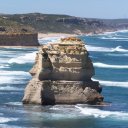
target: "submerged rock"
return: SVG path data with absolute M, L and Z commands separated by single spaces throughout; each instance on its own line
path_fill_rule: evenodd
M 93 65 L 89 57 L 88 56 L 88 52 L 85 47 L 85 45 L 81 40 L 81 39 L 73 37 L 69 37 L 71 38 L 65 38 L 58 41 L 54 43 L 50 43 L 46 45 L 40 47 L 39 51 L 36 56 L 35 63 L 33 67 L 30 71 L 30 72 L 33 77 L 32 79 L 26 87 L 24 96 L 22 100 L 24 104 L 32 103 L 37 104 L 47 105 L 60 104 L 76 104 L 80 103 L 97 104 L 101 104 L 103 100 L 103 96 L 100 93 L 102 89 L 99 85 L 99 82 L 93 81 L 92 82 L 91 78 L 94 74 L 94 70 Z

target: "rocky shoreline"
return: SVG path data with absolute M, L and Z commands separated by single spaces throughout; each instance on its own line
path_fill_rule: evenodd
M 94 33 L 95 32 L 81 33 L 74 34 L 60 33 L 40 33 L 39 31 L 38 35 L 38 39 L 42 39 L 45 38 L 43 39 L 47 38 L 58 37 L 62 38 L 67 37 L 72 37 L 83 36 L 87 36 L 85 35 L 90 36 L 91 36 L 99 34 L 103 34 L 111 32 L 109 33 L 114 32 L 126 31 L 128 29 L 106 29 L 108 30 L 101 31 L 97 31 Z
M 80 38 L 70 37 L 68 38 L 64 38 L 54 43 L 50 43 L 46 45 L 41 46 L 36 56 L 35 60 L 35 64 L 31 70 L 30 71 L 30 72 L 33 77 L 28 84 L 25 90 L 24 96 L 22 102 L 25 104 L 39 104 L 44 105 L 65 104 L 73 104 L 84 103 L 96 105 L 98 104 L 99 105 L 103 103 L 103 96 L 99 93 L 101 93 L 102 89 L 98 82 L 94 81 L 91 80 L 91 77 L 95 74 L 94 70 L 93 65 L 88 55 L 88 51 L 86 50 L 85 45 Z
M 39 46 L 38 38 L 38 34 L 36 33 L 23 33 L 25 34 L 21 33 L 3 33 L 5 34 L 1 33 L 0 34 L 0 46 Z

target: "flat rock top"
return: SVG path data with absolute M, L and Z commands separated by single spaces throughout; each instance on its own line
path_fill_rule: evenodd
M 49 52 L 50 50 L 50 54 L 55 53 L 53 54 L 58 54 L 59 52 L 69 54 L 83 54 L 87 53 L 87 50 L 86 50 L 84 42 L 80 39 L 75 37 L 70 37 L 66 38 L 63 38 L 58 41 L 54 43 L 50 43 L 41 47 L 42 51 L 47 52 L 45 51 Z

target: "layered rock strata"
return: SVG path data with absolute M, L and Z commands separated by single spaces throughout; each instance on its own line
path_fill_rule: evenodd
M 24 104 L 28 104 L 29 103 L 46 105 L 63 104 L 75 104 L 79 103 L 96 104 L 101 104 L 103 100 L 103 96 L 100 93 L 102 89 L 99 85 L 99 82 L 93 81 L 92 82 L 91 78 L 94 74 L 94 70 L 93 65 L 88 55 L 88 51 L 86 50 L 85 45 L 79 38 L 75 38 L 71 37 L 73 38 L 65 38 L 58 41 L 54 43 L 50 43 L 46 45 L 40 47 L 39 51 L 36 56 L 35 63 L 33 67 L 30 71 L 30 72 L 33 77 L 31 81 L 28 84 L 25 90 L 24 96 L 22 100 Z
M 13 34 L 9 33 L 5 33 L 1 34 L 0 32 L 0 46 L 39 46 L 37 33 L 24 33 L 26 34 L 20 33 L 11 33 Z

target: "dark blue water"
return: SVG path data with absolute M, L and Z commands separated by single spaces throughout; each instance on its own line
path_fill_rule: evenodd
M 128 32 L 126 31 L 122 32 L 108 33 L 100 35 L 88 36 L 80 37 L 85 43 L 95 68 L 95 76 L 91 79 L 99 80 L 103 88 L 102 95 L 106 98 L 103 100 L 112 104 L 109 106 L 101 106 L 103 107 L 96 106 L 80 105 L 82 104 L 72 105 L 63 105 L 49 106 L 27 105 L 23 106 L 21 101 L 23 96 L 24 90 L 28 82 L 32 78 L 28 72 L 31 68 L 34 62 L 35 56 L 36 51 L 37 53 L 37 48 L 0 48 L 0 128 L 28 128 L 26 127 L 35 128 L 114 128 L 112 127 L 121 128 L 128 128 L 128 99 L 127 101 L 128 93 Z M 40 40 L 40 42 L 45 43 L 56 38 L 50 39 Z

